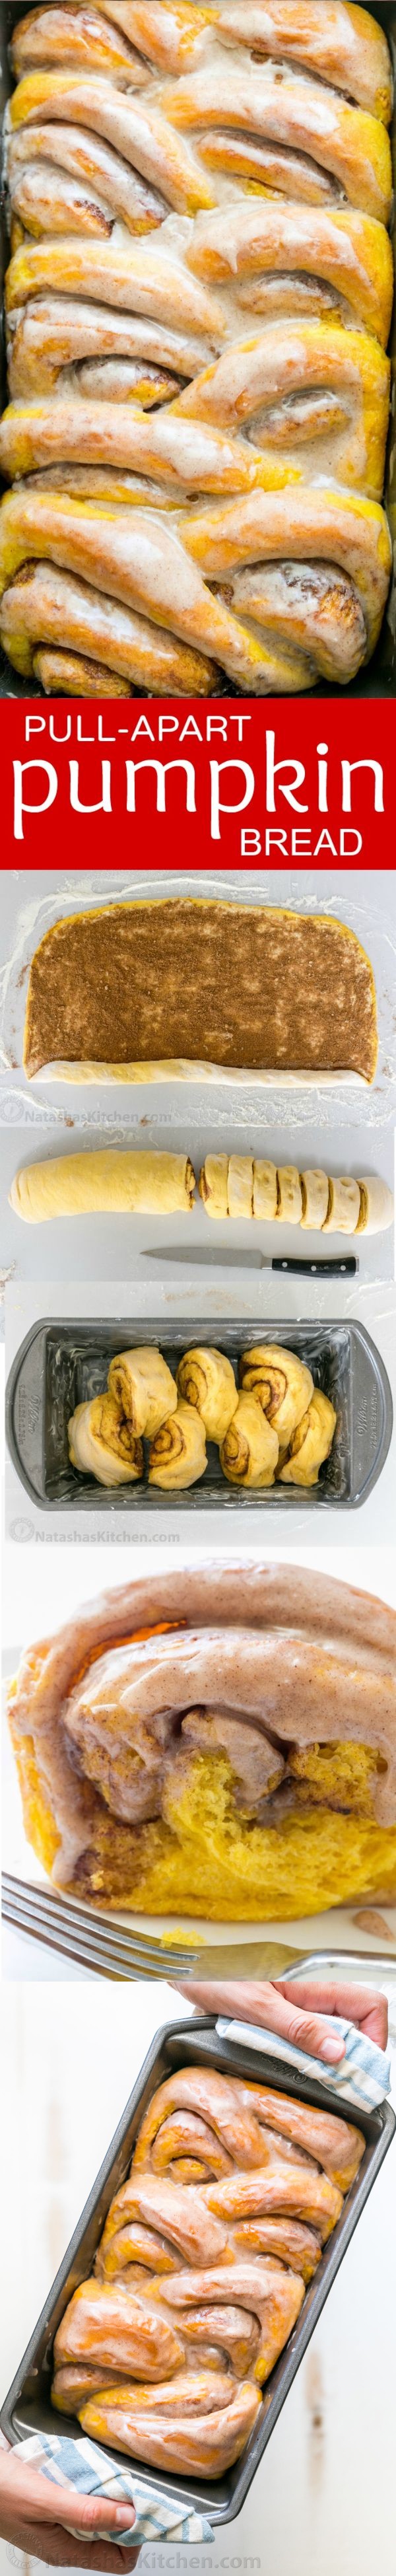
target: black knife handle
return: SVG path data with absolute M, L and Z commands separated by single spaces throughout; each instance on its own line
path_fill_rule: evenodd
M 358 1265 L 356 1256 L 338 1256 L 319 1260 L 311 1259 L 280 1257 L 273 1258 L 271 1265 L 273 1271 L 300 1276 L 309 1276 L 323 1278 L 334 1276 L 341 1276 L 356 1277 Z

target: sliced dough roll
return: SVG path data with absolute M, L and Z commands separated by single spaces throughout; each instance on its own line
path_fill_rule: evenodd
M 281 1468 L 280 1481 L 306 1487 L 313 1487 L 318 1481 L 319 1467 L 330 1455 L 337 1421 L 337 1415 L 330 1401 L 320 1389 L 315 1388 L 307 1412 L 293 1433 L 288 1461 Z
M 393 1222 L 394 1210 L 393 1194 L 388 1186 L 379 1176 L 371 1174 L 359 1179 L 360 1201 L 360 1211 L 355 1231 L 375 1234 L 390 1227 Z
M 278 1220 L 293 1225 L 301 1224 L 302 1214 L 302 1193 L 299 1173 L 295 1166 L 278 1167 L 277 1179 L 278 1183 L 278 1193 L 277 1216 Z
M 277 1433 L 268 1422 L 253 1394 L 242 1392 L 227 1432 L 220 1448 L 220 1462 L 227 1481 L 238 1486 L 266 1488 L 273 1486 L 279 1450 Z
M 329 1200 L 329 1182 L 327 1174 L 318 1168 L 303 1172 L 300 1176 L 302 1200 L 301 1227 L 315 1231 L 322 1230 L 326 1219 Z
M 224 1155 L 208 1155 L 200 1171 L 199 1178 L 199 1193 L 204 1203 L 207 1215 L 215 1219 L 223 1219 L 228 1217 L 228 1157 Z
M 358 1182 L 348 1175 L 337 1178 L 329 1178 L 329 1190 L 328 1209 L 322 1231 L 329 1232 L 354 1233 L 357 1227 L 360 1211 L 360 1191 Z
M 195 1408 L 179 1397 L 176 1409 L 162 1424 L 151 1445 L 149 1461 L 149 1484 L 165 1490 L 179 1490 L 189 1487 L 205 1473 L 207 1462 L 204 1424 L 200 1415 Z
M 277 1218 L 277 1173 L 275 1165 L 271 1161 L 255 1160 L 253 1167 L 253 1215 L 255 1219 L 263 1221 L 271 1221 Z
M 228 1213 L 230 1218 L 251 1218 L 253 1214 L 253 1162 L 248 1156 L 231 1156 L 228 1161 Z
M 101 1213 L 147 1213 L 162 1214 L 191 1210 L 194 1190 L 194 1173 L 189 1157 L 150 1151 L 131 1152 L 103 1147 L 97 1151 L 49 1159 L 22 1167 L 13 1180 L 8 1201 L 18 1216 L 30 1223 L 47 1221 L 55 1217 Z
M 116 1403 L 111 1394 L 106 1392 L 91 1401 L 79 1403 L 68 1423 L 68 1440 L 71 1465 L 80 1471 L 93 1474 L 97 1482 L 107 1487 L 138 1481 L 143 1477 L 143 1451 L 141 1442 L 123 1416 L 121 1405 Z
M 110 1365 L 108 1376 L 109 1390 L 116 1404 L 120 1405 L 135 1434 L 144 1434 L 152 1440 L 166 1419 L 177 1409 L 177 1392 L 175 1382 L 161 1352 L 153 1346 L 141 1346 L 124 1352 L 114 1358 Z
M 200 1347 L 187 1351 L 180 1362 L 177 1371 L 177 1386 L 180 1396 L 197 1410 L 203 1422 L 207 1438 L 221 1444 L 238 1403 L 238 1396 L 234 1373 L 231 1363 L 223 1353 L 215 1349 Z

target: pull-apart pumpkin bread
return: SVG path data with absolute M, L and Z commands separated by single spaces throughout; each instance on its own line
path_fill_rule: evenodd
M 15 85 L 6 114 L 6 182 L 11 254 L 6 283 L 9 402 L 0 431 L 0 465 L 7 486 L 0 535 L 0 638 L 15 670 L 62 694 L 211 694 L 230 684 L 249 694 L 303 693 L 318 683 L 351 684 L 376 647 L 387 600 L 392 552 L 383 499 L 390 390 L 388 347 L 392 302 L 390 121 L 393 77 L 386 38 L 367 10 L 336 0 L 181 0 L 101 0 L 89 10 L 75 0 L 30 10 L 14 29 L 10 52 Z
M 227 1562 L 143 1580 L 98 1598 L 56 1634 L 28 1651 L 10 1693 L 10 1721 L 28 1838 L 56 1885 L 102 1906 L 132 1907 L 135 1912 L 246 1921 L 300 1917 L 371 1893 L 390 1899 L 396 1894 L 396 1619 L 383 1603 L 332 1579 L 285 1566 Z
M 180 898 L 111 906 L 60 920 L 46 933 L 31 961 L 24 1032 L 24 1063 L 29 1079 L 53 1062 L 61 1074 L 84 1081 L 94 1073 L 139 1080 L 143 1071 L 176 1070 L 193 1063 L 239 1068 L 320 1072 L 348 1070 L 371 1083 L 377 1060 L 376 992 L 371 964 L 356 935 L 339 922 L 321 915 L 302 915 L 278 909 Z M 116 1032 L 117 1064 L 112 1058 Z
M 211 2067 L 187 2064 L 156 2089 L 141 2122 L 129 2174 L 112 2199 L 90 2277 L 75 2288 L 54 2338 L 52 2404 L 62 2414 L 77 2415 L 85 2433 L 158 2468 L 218 2478 L 240 2456 L 260 2415 L 262 2390 L 295 2325 L 309 2284 L 321 2262 L 323 2248 L 341 2215 L 344 2200 L 358 2172 L 366 2144 L 361 2130 L 342 2118 L 310 2108 L 267 2086 L 225 2076 Z

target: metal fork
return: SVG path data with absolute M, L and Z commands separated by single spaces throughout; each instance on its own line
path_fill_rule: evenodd
M 309 1952 L 283 1942 L 263 1940 L 210 1945 L 159 1938 L 123 1929 L 110 1913 L 106 1916 L 38 1883 L 24 1882 L 6 1872 L 2 1877 L 2 1920 L 41 1944 L 76 1962 L 88 1971 L 111 1979 L 186 1978 L 219 1979 L 294 1976 L 300 1966 L 335 1973 L 357 1964 L 365 1975 L 369 1965 L 384 1974 L 391 1966 L 391 1958 L 380 1952 L 338 1951 Z

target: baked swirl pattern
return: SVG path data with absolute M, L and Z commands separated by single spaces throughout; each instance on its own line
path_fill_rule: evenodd
M 155 2093 L 141 2122 L 129 2176 L 112 2200 L 90 2278 L 75 2290 L 55 2337 L 52 2403 L 61 2412 L 76 2413 L 85 2432 L 160 2468 L 218 2477 L 239 2457 L 259 2416 L 262 2390 L 299 2316 L 306 2288 L 320 2264 L 323 2246 L 334 2228 L 365 2149 L 362 2133 L 344 2120 L 310 2109 L 267 2087 L 226 2077 L 210 2068 L 188 2065 L 165 2081 Z
M 98 7 L 65 0 L 61 6 L 37 7 L 17 24 L 10 47 L 15 86 L 6 118 L 6 177 L 11 253 L 6 292 L 10 403 L 0 429 L 0 464 L 7 485 L 0 537 L 0 637 L 14 669 L 60 694 L 210 694 L 228 683 L 250 694 L 303 692 L 321 682 L 351 683 L 376 646 L 385 608 L 391 567 L 390 536 L 382 503 L 390 391 L 388 344 L 392 302 L 390 119 L 393 82 L 386 38 L 366 10 L 319 0 L 228 0 L 177 0 L 98 0 Z
M 131 1906 L 136 1912 L 243 1921 L 298 1918 L 369 1893 L 392 1901 L 396 1887 L 395 1617 L 385 1605 L 347 1586 L 292 1566 L 229 1563 L 170 1572 L 107 1594 L 25 1655 L 10 1694 L 10 1722 L 28 1838 L 57 1884 L 100 1904 Z

